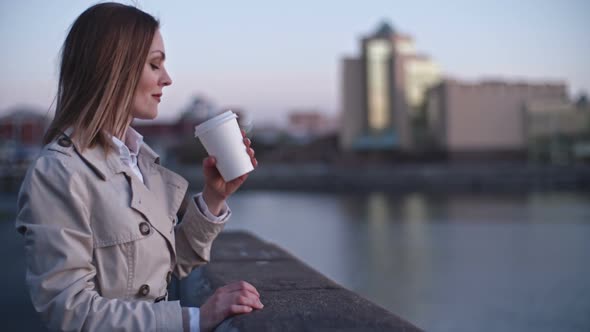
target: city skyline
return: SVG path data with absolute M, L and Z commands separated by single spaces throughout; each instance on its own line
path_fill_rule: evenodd
M 209 3 L 200 5 L 184 2 L 158 3 L 154 1 L 134 1 L 137 6 L 160 19 L 168 57 L 167 65 L 174 81 L 173 85 L 165 90 L 159 116 L 160 120 L 175 118 L 195 94 L 207 96 L 219 106 L 238 106 L 252 113 L 255 122 L 281 122 L 292 109 L 316 109 L 335 116 L 340 110 L 340 60 L 347 56 L 358 56 L 358 43 L 361 36 L 372 32 L 384 21 L 389 22 L 397 31 L 414 37 L 418 51 L 428 54 L 442 69 L 443 76 L 467 80 L 494 79 L 566 82 L 572 98 L 582 92 L 590 93 L 590 66 L 585 58 L 590 52 L 590 44 L 582 42 L 590 26 L 583 14 L 590 11 L 590 3 L 582 1 L 526 1 L 515 3 L 504 1 L 472 4 L 466 1 L 456 1 L 441 8 L 435 2 L 419 1 L 409 5 L 400 2 L 372 1 L 350 4 L 329 1 L 320 3 L 300 2 L 296 5 L 261 1 L 242 3 Z M 52 102 L 57 78 L 58 52 L 69 26 L 78 15 L 95 1 L 65 2 L 24 1 L 0 4 L 2 40 L 5 49 L 0 58 L 5 65 L 5 75 L 0 86 L 0 115 L 14 107 L 25 105 L 46 111 Z

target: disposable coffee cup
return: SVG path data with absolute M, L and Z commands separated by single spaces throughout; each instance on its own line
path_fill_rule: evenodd
M 195 127 L 195 137 L 198 137 L 209 155 L 215 156 L 217 160 L 216 166 L 224 180 L 227 182 L 239 177 L 250 172 L 254 169 L 250 157 L 247 152 L 237 120 L 237 115 L 229 110 L 206 121 Z

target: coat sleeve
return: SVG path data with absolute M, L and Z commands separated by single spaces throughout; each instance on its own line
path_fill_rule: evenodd
M 191 197 L 186 204 L 186 211 L 181 221 L 176 228 L 176 251 L 177 259 L 174 272 L 180 278 L 186 277 L 194 268 L 209 262 L 212 243 L 219 233 L 223 230 L 225 223 L 231 216 L 231 210 L 228 214 L 221 222 L 212 222 L 208 220 L 199 209 L 193 197 Z
M 33 305 L 50 330 L 70 331 L 182 331 L 182 313 L 179 301 L 153 303 L 145 301 L 128 301 L 104 298 L 96 290 L 94 280 L 97 271 L 93 263 L 93 239 L 88 206 L 92 199 L 89 195 L 84 181 L 78 173 L 71 170 L 63 160 L 52 156 L 45 156 L 38 159 L 28 172 L 19 192 L 16 224 L 17 230 L 24 236 L 26 261 L 26 279 Z

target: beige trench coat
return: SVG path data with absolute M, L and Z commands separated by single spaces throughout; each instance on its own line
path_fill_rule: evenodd
M 31 166 L 23 182 L 18 199 L 17 230 L 24 236 L 26 257 L 26 279 L 34 306 L 50 329 L 69 331 L 182 331 L 182 312 L 179 301 L 159 301 L 165 298 L 172 273 L 182 279 L 194 268 L 209 261 L 211 243 L 224 226 L 207 221 L 191 198 L 181 223 L 177 223 L 176 215 L 184 198 L 187 187 L 185 179 L 161 166 L 157 154 L 145 144 L 140 149 L 138 163 L 144 177 L 145 186 L 113 152 L 105 158 L 103 150 L 98 147 L 80 152 L 66 135 L 45 146 L 39 157 Z

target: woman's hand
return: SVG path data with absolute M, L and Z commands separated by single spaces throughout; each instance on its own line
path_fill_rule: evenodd
M 219 288 L 215 292 L 200 308 L 200 331 L 211 331 L 226 318 L 232 316 L 251 312 L 254 309 L 262 309 L 263 305 L 260 301 L 258 292 L 254 286 L 244 281 L 238 281 Z
M 226 199 L 238 189 L 244 182 L 247 178 L 248 174 L 243 175 L 229 182 L 225 182 L 221 175 L 215 166 L 216 164 L 216 160 L 214 156 L 210 156 L 203 160 L 203 170 L 205 177 L 205 186 L 203 192 L 203 198 L 210 212 L 215 215 L 219 215 Z M 258 163 L 255 157 L 255 152 L 251 147 L 251 141 L 247 138 L 244 130 L 241 130 L 247 152 L 251 159 L 253 167 L 256 168 Z

